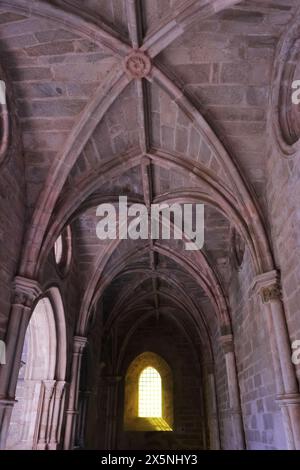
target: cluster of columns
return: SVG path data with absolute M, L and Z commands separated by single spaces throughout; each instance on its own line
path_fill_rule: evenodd
M 33 448 L 40 449 L 56 449 L 60 446 L 61 432 L 64 417 L 63 413 L 66 397 L 68 404 L 66 414 L 64 448 L 69 449 L 74 447 L 75 438 L 76 420 L 78 413 L 78 395 L 82 355 L 86 342 L 86 338 L 75 336 L 74 343 L 70 385 L 61 380 L 43 380 L 41 384 L 41 391 L 39 405 L 38 421 L 35 425 L 35 432 Z M 5 341 L 6 349 L 6 363 L 0 366 L 0 450 L 5 448 L 12 411 L 15 403 L 15 394 L 26 332 L 34 306 L 43 293 L 37 281 L 17 276 L 14 281 L 13 288 L 14 292 Z M 65 393 L 69 387 L 69 394 Z
M 42 382 L 42 387 L 41 410 L 37 435 L 37 439 L 36 448 L 39 450 L 56 450 L 59 446 L 60 437 L 63 417 L 64 401 L 65 397 L 66 381 L 47 380 Z
M 270 339 L 273 365 L 275 377 L 277 395 L 276 400 L 281 410 L 288 450 L 300 450 L 300 400 L 299 387 L 295 369 L 293 364 L 290 340 L 281 293 L 279 272 L 274 270 L 269 272 L 256 276 L 251 290 L 252 294 L 259 295 L 262 301 L 263 314 L 265 315 Z M 229 413 L 231 418 L 234 441 L 231 446 L 236 449 L 245 449 L 245 439 L 237 371 L 232 334 L 225 334 L 220 337 L 225 359 L 230 408 Z M 208 410 L 209 431 L 211 435 L 216 435 L 214 430 L 216 426 L 213 413 L 209 410 L 215 406 L 211 404 Z M 215 396 L 213 392 L 214 384 L 214 377 L 212 372 L 210 390 L 211 396 Z M 215 446 L 215 438 L 212 445 Z
M 106 422 L 107 424 L 105 432 L 105 444 L 107 450 L 114 450 L 115 446 L 117 427 L 117 413 L 118 395 L 119 385 L 122 378 L 121 376 L 113 375 L 107 375 L 103 377 L 105 384 L 107 388 L 107 405 Z
M 0 365 L 0 449 L 5 448 L 5 445 L 12 411 L 15 400 L 15 392 L 20 366 L 23 347 L 26 331 L 30 318 L 34 303 L 41 294 L 41 290 L 39 285 L 36 281 L 21 277 L 16 277 L 13 286 L 13 298 L 5 340 L 6 350 L 6 364 Z
M 232 437 L 233 435 L 232 449 L 240 450 L 245 449 L 245 439 L 243 422 L 238 377 L 234 348 L 233 335 L 231 334 L 220 336 L 220 339 L 223 350 L 225 360 L 227 381 L 229 400 L 229 408 L 228 413 L 231 419 Z
M 253 286 L 253 292 L 261 296 L 264 312 L 266 318 L 271 345 L 273 366 L 275 376 L 277 395 L 277 401 L 281 410 L 283 419 L 288 449 L 293 450 L 300 450 L 300 398 L 298 382 L 294 366 L 292 362 L 292 356 L 290 340 L 281 294 L 279 273 L 276 270 L 256 276 Z
M 72 359 L 71 374 L 67 408 L 66 413 L 66 420 L 64 442 L 64 449 L 66 450 L 74 448 L 75 444 L 76 430 L 76 426 L 79 413 L 79 394 L 80 376 L 82 359 L 83 353 L 87 343 L 87 338 L 80 336 L 75 336 L 73 342 L 73 350 Z
M 79 394 L 78 417 L 77 416 L 76 434 L 75 447 L 81 448 L 81 449 L 85 448 L 85 434 L 86 426 L 87 414 L 91 391 L 87 390 L 80 390 Z
M 273 365 L 275 377 L 277 395 L 276 400 L 281 410 L 288 450 L 300 450 L 300 398 L 298 382 L 294 366 L 292 362 L 292 356 L 290 340 L 281 293 L 279 273 L 275 270 L 269 272 L 256 276 L 251 290 L 252 294 L 259 295 L 262 301 L 263 314 L 265 315 L 270 339 Z M 229 412 L 231 416 L 232 426 L 234 437 L 233 448 L 238 449 L 245 449 L 245 439 L 237 371 L 234 349 L 233 337 L 230 333 L 220 337 L 225 359 L 230 408 Z M 211 413 L 209 419 L 211 429 L 215 427 Z
M 205 396 L 206 412 L 208 431 L 208 440 L 207 445 L 210 450 L 220 450 L 220 445 L 219 422 L 216 389 L 214 369 L 214 364 L 211 362 L 204 364 L 205 384 Z

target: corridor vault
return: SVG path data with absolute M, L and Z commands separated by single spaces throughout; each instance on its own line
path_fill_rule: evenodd
M 300 338 L 300 324 L 299 107 L 291 106 L 292 81 L 299 78 L 300 9 L 298 0 L 54 0 L 0 0 L 0 79 L 6 85 L 5 100 L 1 105 L 0 184 L 0 338 L 6 345 L 6 364 L 0 365 L 0 448 L 5 449 L 300 449 L 300 366 L 292 362 L 292 343 Z M 197 251 L 185 250 L 185 239 L 98 240 L 96 207 L 107 202 L 118 208 L 119 196 L 127 196 L 128 205 L 139 203 L 150 209 L 152 204 L 204 204 L 204 248 Z

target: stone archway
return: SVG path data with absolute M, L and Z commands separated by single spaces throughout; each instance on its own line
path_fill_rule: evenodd
M 34 309 L 26 331 L 18 377 L 15 398 L 16 402 L 13 409 L 9 427 L 6 448 L 11 450 L 24 449 L 46 449 L 57 448 L 59 439 L 62 418 L 65 366 L 66 368 L 66 343 L 64 321 L 60 318 L 63 308 L 59 294 L 58 289 L 54 288 L 49 290 L 49 295 L 41 298 L 36 305 Z

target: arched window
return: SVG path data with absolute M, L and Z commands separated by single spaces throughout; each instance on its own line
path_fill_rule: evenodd
M 166 361 L 156 354 L 151 352 L 146 352 L 136 357 L 127 370 L 125 381 L 124 425 L 125 431 L 173 431 L 173 392 L 172 373 Z
M 161 379 L 160 375 L 155 368 L 151 367 L 146 367 L 140 375 L 139 382 L 139 406 L 138 417 L 162 418 L 162 390 Z

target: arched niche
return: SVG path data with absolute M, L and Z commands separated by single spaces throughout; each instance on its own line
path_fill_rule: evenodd
M 25 337 L 15 396 L 16 400 L 12 413 L 7 441 L 6 448 L 14 450 L 44 449 L 57 448 L 62 423 L 64 396 L 64 383 L 66 368 L 66 337 L 63 304 L 58 289 L 54 287 L 48 290 L 44 297 L 39 300 L 34 309 L 28 325 Z M 58 401 L 61 408 L 57 409 Z
M 166 361 L 158 355 L 152 352 L 144 352 L 135 358 L 130 365 L 127 371 L 125 379 L 124 423 L 124 431 L 172 431 L 174 422 L 173 409 L 173 385 L 172 372 Z M 161 379 L 161 417 L 143 417 L 139 416 L 139 398 L 139 388 L 141 376 L 148 367 L 154 369 Z

